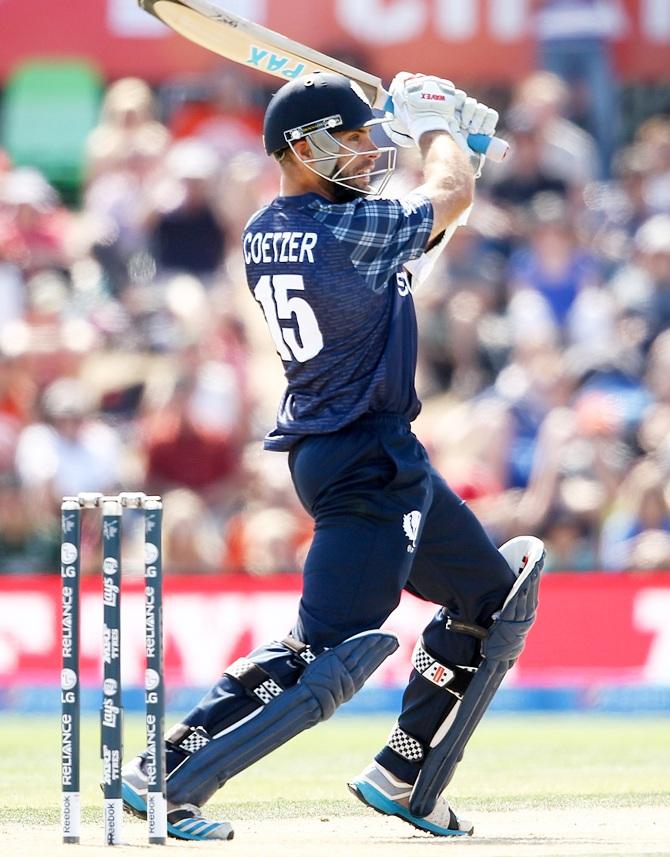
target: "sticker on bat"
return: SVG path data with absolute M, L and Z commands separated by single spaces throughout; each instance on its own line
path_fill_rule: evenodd
M 294 79 L 303 74 L 305 70 L 305 64 L 299 63 L 292 68 L 288 67 L 291 60 L 287 57 L 278 55 L 263 48 L 252 45 L 250 47 L 250 56 L 247 63 L 261 70 L 274 75 L 280 75 L 287 78 Z

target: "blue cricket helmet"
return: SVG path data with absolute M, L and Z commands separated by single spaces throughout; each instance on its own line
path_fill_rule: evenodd
M 272 98 L 265 113 L 263 135 L 266 154 L 272 155 L 287 147 L 291 141 L 299 139 L 316 130 L 345 131 L 377 124 L 387 120 L 376 118 L 369 103 L 360 87 L 345 77 L 331 72 L 314 72 L 308 75 L 297 78 L 281 87 Z

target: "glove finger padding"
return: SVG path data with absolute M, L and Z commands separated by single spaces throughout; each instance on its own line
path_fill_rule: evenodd
M 465 96 L 460 112 L 460 124 L 462 129 L 470 131 L 469 127 L 479 105 L 477 101 L 473 97 Z
M 499 115 L 497 111 L 491 108 L 488 108 L 482 123 L 481 128 L 479 133 L 481 133 L 487 136 L 493 136 L 499 119 Z
M 461 112 L 466 101 L 468 97 L 466 91 L 459 89 L 455 89 L 453 96 L 455 107 L 455 112 Z
M 478 134 L 480 133 L 489 108 L 485 104 L 477 103 L 475 110 L 466 129 L 467 133 Z

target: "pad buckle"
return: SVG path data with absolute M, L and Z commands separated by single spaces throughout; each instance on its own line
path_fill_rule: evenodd
M 448 630 L 459 633 L 463 633 L 474 637 L 478 639 L 483 640 L 488 637 L 488 633 L 487 629 L 473 623 L 469 623 L 454 619 L 454 618 L 447 614 L 445 625 L 446 630 Z
M 185 724 L 177 724 L 166 737 L 166 742 L 186 755 L 191 756 L 210 742 L 211 738 L 202 726 L 192 727 Z
M 306 664 L 310 664 L 316 659 L 316 655 L 308 644 L 303 642 L 292 635 L 288 635 L 280 642 L 285 646 L 294 654 L 302 660 Z

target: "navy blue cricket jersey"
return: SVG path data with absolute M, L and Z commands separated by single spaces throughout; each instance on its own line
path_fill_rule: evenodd
M 255 214 L 244 229 L 243 250 L 249 287 L 264 312 L 275 346 L 283 362 L 287 387 L 278 411 L 276 428 L 265 437 L 265 448 L 286 451 L 303 435 L 334 432 L 366 413 L 391 412 L 413 420 L 421 409 L 414 386 L 417 346 L 416 320 L 408 275 L 403 269 L 403 264 L 419 257 L 425 250 L 433 225 L 432 203 L 419 192 L 400 200 L 362 198 L 345 204 L 332 203 L 315 193 L 279 198 Z

